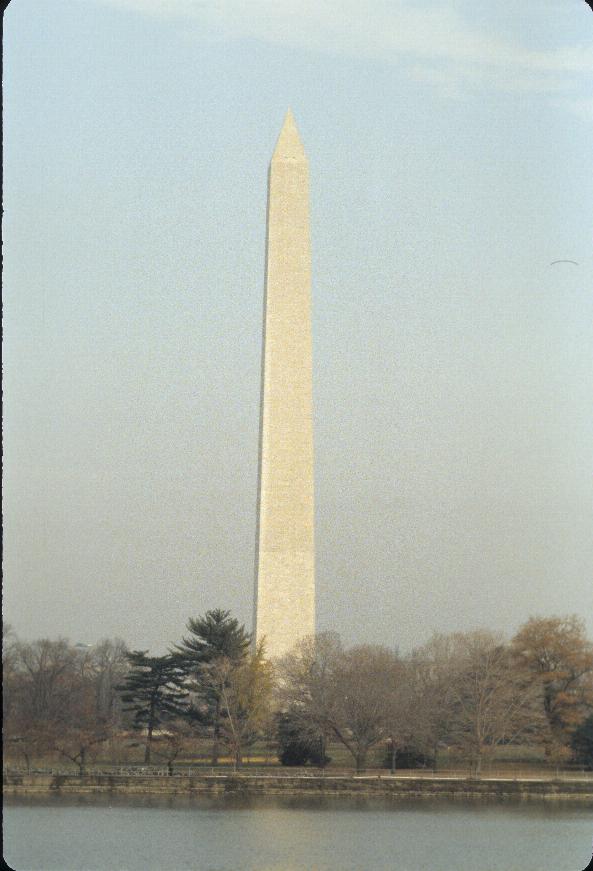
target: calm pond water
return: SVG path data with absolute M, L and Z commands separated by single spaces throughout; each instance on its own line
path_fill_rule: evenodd
M 253 799 L 119 798 L 92 796 L 76 798 L 25 799 L 7 798 L 4 811 L 4 856 L 10 867 L 19 871 L 188 871 L 427 871 L 583 871 L 590 860 L 593 831 L 593 808 L 580 806 L 443 801 L 311 797 L 301 798 L 274 797 Z

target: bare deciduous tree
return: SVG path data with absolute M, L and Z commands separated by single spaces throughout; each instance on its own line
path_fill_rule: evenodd
M 333 723 L 337 717 L 336 670 L 344 651 L 339 636 L 332 632 L 324 632 L 301 640 L 292 651 L 283 658 L 278 665 L 277 707 L 282 710 L 289 710 L 294 718 L 301 718 L 303 732 L 312 731 L 322 736 L 324 743 L 333 733 Z
M 95 706 L 98 717 L 111 720 L 119 726 L 121 715 L 121 697 L 116 687 L 124 681 L 129 668 L 127 656 L 128 650 L 127 646 L 122 639 L 117 638 L 113 639 L 103 639 L 91 649 L 93 679 L 95 695 Z
M 220 717 L 220 739 L 230 750 L 233 757 L 235 766 L 240 766 L 245 748 L 249 746 L 263 734 L 269 726 L 271 718 L 271 703 L 273 688 L 273 678 L 272 665 L 265 659 L 264 646 L 261 642 L 254 652 L 243 656 L 239 661 L 224 657 L 215 658 L 203 669 L 203 679 L 207 680 L 220 701 L 219 711 Z
M 281 703 L 292 712 L 299 712 L 304 724 L 314 725 L 326 735 L 332 735 L 340 741 L 352 755 L 358 772 L 364 768 L 369 750 L 388 734 L 393 721 L 394 693 L 402 673 L 401 663 L 395 653 L 387 648 L 369 645 L 356 647 L 345 652 L 337 635 L 326 633 L 303 640 L 292 653 L 284 658 L 280 666 L 281 689 L 280 694 Z
M 402 664 L 394 652 L 385 647 L 365 645 L 349 649 L 338 663 L 335 674 L 335 714 L 331 725 L 335 735 L 353 756 L 357 771 L 364 769 L 369 751 L 381 740 L 393 733 L 393 725 L 397 717 L 398 688 L 403 676 Z
M 450 697 L 452 716 L 451 739 L 474 762 L 476 774 L 480 774 L 484 756 L 503 743 L 514 743 L 527 736 L 532 740 L 541 735 L 544 724 L 541 706 L 541 691 L 530 679 L 526 670 L 517 666 L 508 648 L 499 636 L 483 631 L 454 634 L 455 653 Z
M 173 768 L 175 761 L 183 752 L 189 748 L 193 733 L 191 725 L 186 718 L 175 718 L 167 721 L 162 729 L 154 733 L 153 737 L 152 752 L 158 757 L 165 760 L 169 776 L 173 776 Z
M 437 764 L 439 745 L 449 742 L 454 723 L 454 681 L 457 670 L 458 654 L 453 636 L 435 633 L 427 643 L 413 652 L 409 660 L 407 718 L 407 732 L 413 745 L 433 758 L 435 768 Z

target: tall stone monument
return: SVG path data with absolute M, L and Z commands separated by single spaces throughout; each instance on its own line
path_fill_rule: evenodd
M 314 515 L 310 285 L 311 258 L 310 253 L 308 163 L 293 116 L 289 109 L 270 163 L 268 189 L 267 237 L 261 401 L 255 596 L 255 641 L 266 638 L 266 658 L 273 659 L 290 650 L 299 639 L 315 632 Z

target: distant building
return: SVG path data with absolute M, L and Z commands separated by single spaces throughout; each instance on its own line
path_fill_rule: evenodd
M 264 325 L 261 404 L 254 621 L 256 642 L 265 637 L 267 658 L 282 656 L 300 639 L 315 632 L 314 499 L 312 397 L 311 301 L 308 163 L 293 116 L 289 109 L 273 154 L 269 171 Z

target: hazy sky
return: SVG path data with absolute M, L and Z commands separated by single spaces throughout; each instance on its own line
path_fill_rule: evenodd
M 186 618 L 214 607 L 227 607 L 249 625 L 252 605 L 267 166 L 287 107 L 294 111 L 311 164 L 318 628 L 338 630 L 347 642 L 371 641 L 408 648 L 441 631 L 487 626 L 510 633 L 530 615 L 578 613 L 593 631 L 593 178 L 589 169 L 593 134 L 593 15 L 583 0 L 369 0 L 51 0 L 12 0 L 5 19 L 5 345 L 5 615 L 23 638 L 64 635 L 77 642 L 119 635 L 132 645 L 158 651 L 181 636 Z

